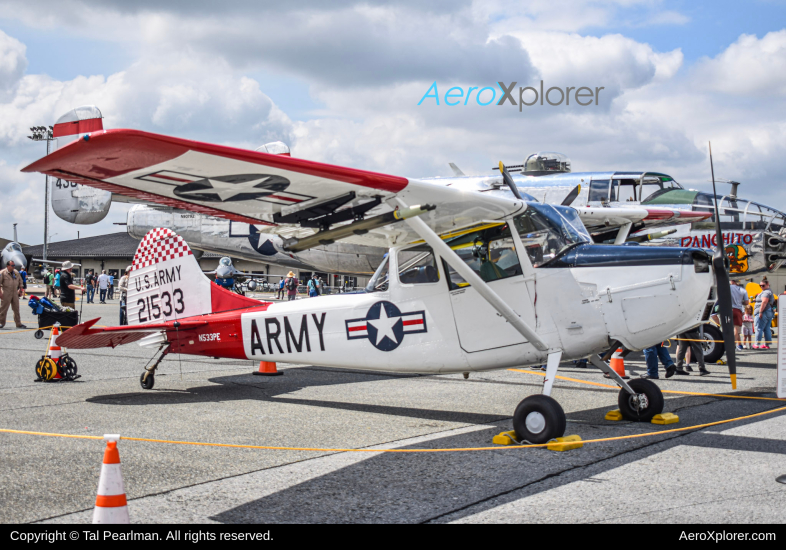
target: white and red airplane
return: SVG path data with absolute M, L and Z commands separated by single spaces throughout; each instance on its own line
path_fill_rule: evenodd
M 350 192 L 379 199 L 389 211 L 312 235 L 306 233 L 289 244 L 295 250 L 313 243 L 368 235 L 391 248 L 364 292 L 277 303 L 262 303 L 221 289 L 206 279 L 184 239 L 166 228 L 153 230 L 141 242 L 130 273 L 127 327 L 94 328 L 97 319 L 78 325 L 58 338 L 58 345 L 74 348 L 114 347 L 131 342 L 162 346 L 162 354 L 177 353 L 410 373 L 465 373 L 527 365 L 548 365 L 542 395 L 527 396 L 514 412 L 513 426 L 520 439 L 541 443 L 564 434 L 566 414 L 550 394 L 560 361 L 587 358 L 620 385 L 619 407 L 626 419 L 648 420 L 663 410 L 663 396 L 655 383 L 642 379 L 626 382 L 605 364 L 615 349 L 639 350 L 706 321 L 715 300 L 715 278 L 726 339 L 733 340 L 728 279 L 720 251 L 712 260 L 705 251 L 688 248 L 594 245 L 575 208 L 524 201 L 509 176 L 504 177 L 516 198 L 461 190 L 437 184 L 252 151 L 202 144 L 129 130 L 92 132 L 23 169 L 179 207 L 198 205 L 205 213 L 259 222 L 272 211 L 270 196 L 285 193 L 319 203 Z M 141 375 L 142 386 L 149 389 L 154 383 L 155 365 Z M 729 366 L 734 386 L 737 369 L 731 352 Z M 182 173 L 190 175 L 187 182 L 168 182 Z

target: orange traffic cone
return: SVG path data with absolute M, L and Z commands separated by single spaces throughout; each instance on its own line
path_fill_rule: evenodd
M 283 375 L 283 372 L 277 371 L 276 364 L 277 363 L 273 362 L 261 361 L 259 367 L 258 371 L 253 372 L 254 375 L 269 376 L 274 376 Z
M 62 348 L 55 343 L 56 339 L 59 335 L 59 323 L 55 323 L 52 328 L 51 336 L 46 354 L 47 357 L 51 358 L 54 363 L 59 366 L 59 362 L 62 355 Z M 55 372 L 53 380 L 58 380 L 63 378 L 60 373 L 59 367 Z
M 96 503 L 93 516 L 92 524 L 126 524 L 130 523 L 126 497 L 122 478 L 120 460 L 117 445 L 120 436 L 107 434 L 103 437 L 107 442 L 98 487 Z
M 625 372 L 624 360 L 622 354 L 624 349 L 619 348 L 613 355 L 610 361 L 610 367 L 618 374 L 624 379 L 629 379 Z

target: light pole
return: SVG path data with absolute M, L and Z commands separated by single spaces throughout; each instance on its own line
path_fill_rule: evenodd
M 18 243 L 17 232 L 17 223 L 15 223 L 13 224 L 14 242 Z
M 32 133 L 28 138 L 34 141 L 46 141 L 47 145 L 47 156 L 50 152 L 50 142 L 54 140 L 53 133 L 53 127 L 37 126 L 39 127 L 31 127 L 30 129 Z M 43 259 L 47 260 L 48 234 L 48 228 L 49 224 L 48 220 L 49 198 L 49 192 L 48 175 L 45 175 L 45 209 L 44 224 Z

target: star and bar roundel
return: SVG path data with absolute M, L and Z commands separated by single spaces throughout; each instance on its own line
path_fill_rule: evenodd
M 402 342 L 406 334 L 423 333 L 427 332 L 425 310 L 402 313 L 394 303 L 384 301 L 378 301 L 369 308 L 366 318 L 352 319 L 346 321 L 347 338 L 351 340 L 358 339 L 368 339 L 374 347 L 382 351 L 391 351 L 397 348 Z

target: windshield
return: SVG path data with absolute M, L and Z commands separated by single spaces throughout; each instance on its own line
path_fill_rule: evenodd
M 564 253 L 575 245 L 583 243 L 591 243 L 592 239 L 580 219 L 576 210 L 570 207 L 528 203 L 528 207 L 524 214 L 515 218 L 515 225 L 534 267 L 538 267 Z

